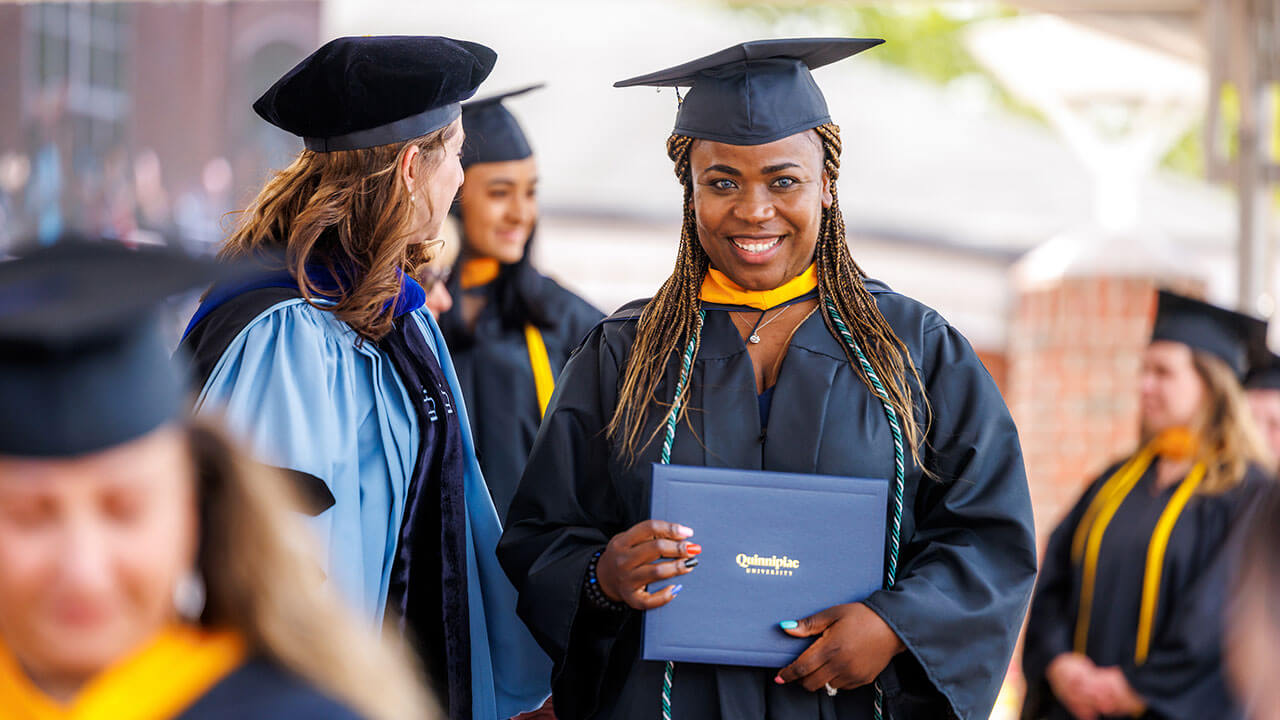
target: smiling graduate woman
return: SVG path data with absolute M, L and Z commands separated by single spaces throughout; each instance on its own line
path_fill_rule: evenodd
M 560 718 L 874 718 L 986 718 L 1009 660 L 1036 571 L 1030 502 L 1016 430 L 992 380 L 965 339 L 936 312 L 866 277 L 850 255 L 836 191 L 842 141 L 810 71 L 879 44 L 875 39 L 798 39 L 751 42 L 620 85 L 689 86 L 667 147 L 684 192 L 684 222 L 676 266 L 652 300 L 633 302 L 595 328 L 567 365 L 510 510 L 498 555 L 519 591 L 521 615 L 554 661 L 553 698 Z M 649 514 L 647 484 L 652 463 L 883 479 L 889 485 L 884 583 L 871 597 L 782 624 L 788 634 L 812 640 L 802 655 L 782 669 L 643 661 L 640 633 L 644 612 L 679 601 L 676 584 L 650 594 L 646 584 L 697 571 L 698 531 Z
M 571 352 L 603 315 L 588 303 L 537 270 L 532 263 L 538 213 L 538 164 L 525 132 L 503 101 L 541 87 L 537 85 L 464 103 L 461 117 L 466 134 L 462 158 L 466 180 L 452 211 L 458 218 L 463 244 L 458 268 L 448 285 L 455 300 L 452 310 L 440 317 L 441 329 L 450 349 L 470 414 L 480 466 L 500 517 L 506 513 L 559 373 Z

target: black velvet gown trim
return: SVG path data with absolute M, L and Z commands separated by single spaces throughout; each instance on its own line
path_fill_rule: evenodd
M 404 316 L 396 321 L 393 331 L 378 344 L 391 359 L 414 399 L 421 430 L 421 447 L 407 495 L 398 549 L 392 568 L 387 607 L 399 618 L 401 629 L 414 640 L 451 718 L 463 719 L 471 716 L 470 629 L 467 581 L 464 478 L 464 463 L 459 418 L 442 369 L 413 319 Z

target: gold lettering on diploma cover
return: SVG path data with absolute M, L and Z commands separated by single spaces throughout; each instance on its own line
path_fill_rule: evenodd
M 780 576 L 791 576 L 799 569 L 800 561 L 792 559 L 786 556 L 779 557 L 775 555 L 766 557 L 755 554 L 749 555 L 740 552 L 735 559 L 736 564 L 749 574 Z

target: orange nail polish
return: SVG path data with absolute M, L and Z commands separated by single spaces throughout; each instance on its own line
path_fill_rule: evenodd
M 696 543 L 688 543 L 686 546 L 686 550 L 687 554 L 691 556 L 695 556 L 701 553 L 702 549 L 700 545 Z

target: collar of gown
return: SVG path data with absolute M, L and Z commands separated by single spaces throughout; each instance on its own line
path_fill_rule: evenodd
M 813 292 L 818 284 L 815 264 L 811 264 L 805 271 L 782 285 L 771 290 L 757 291 L 745 289 L 735 283 L 723 273 L 713 268 L 709 268 L 701 288 L 699 296 L 702 301 L 710 304 L 743 306 L 763 310 L 768 310 Z
M 501 265 L 499 261 L 493 258 L 474 258 L 464 262 L 461 267 L 460 284 L 463 291 L 487 285 L 497 278 L 501 270 Z
M 159 719 L 177 717 L 247 659 L 246 644 L 238 633 L 224 631 L 213 632 L 186 625 L 174 625 L 164 629 L 143 646 L 89 680 L 69 703 L 62 704 L 45 695 L 29 678 L 6 648 L 0 644 L 0 703 L 5 717 L 20 720 L 106 720 L 123 716 Z

